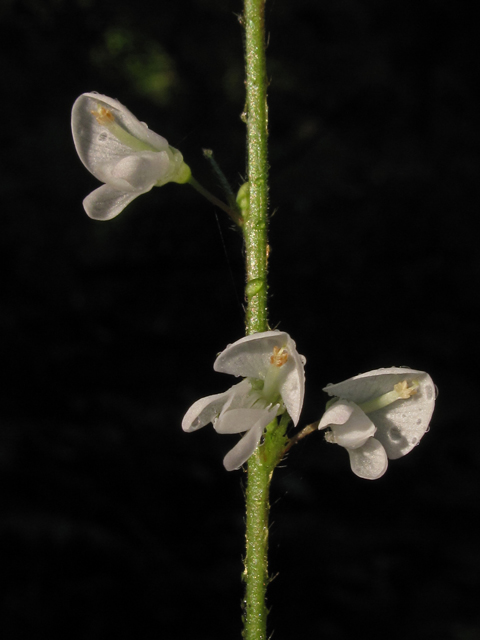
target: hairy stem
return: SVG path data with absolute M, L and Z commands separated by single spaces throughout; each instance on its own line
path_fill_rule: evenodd
M 251 334 L 268 330 L 267 297 L 267 247 L 268 215 L 267 117 L 264 8 L 266 0 L 245 0 L 244 15 L 245 36 L 247 136 L 249 199 L 248 215 L 244 219 L 243 229 L 246 255 L 246 333 Z M 247 521 L 246 526 L 246 549 L 244 578 L 246 585 L 244 608 L 244 640 L 266 640 L 267 626 L 266 590 L 268 582 L 268 540 L 269 484 L 274 467 L 265 460 L 265 448 L 270 434 L 266 433 L 264 444 L 255 451 L 248 461 L 248 476 L 246 494 Z
M 247 334 L 268 330 L 267 311 L 267 288 L 268 176 L 267 153 L 267 105 L 265 49 L 264 0 L 245 0 L 244 20 L 246 36 L 246 94 L 249 206 L 249 214 L 244 223 L 244 233 L 246 253 L 246 296 L 247 300 L 246 323 Z

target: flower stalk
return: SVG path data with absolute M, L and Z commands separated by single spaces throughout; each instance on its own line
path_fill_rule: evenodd
M 208 200 L 213 204 L 218 207 L 222 210 L 229 215 L 229 216 L 238 226 L 242 226 L 243 222 L 242 218 L 237 209 L 229 206 L 224 203 L 206 189 L 192 176 L 189 177 L 188 182 L 194 189 Z

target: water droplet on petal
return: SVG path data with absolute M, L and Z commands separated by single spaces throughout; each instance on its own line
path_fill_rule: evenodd
M 416 424 L 419 425 L 421 424 L 422 420 L 420 417 L 418 420 L 417 418 Z
M 98 137 L 98 141 L 100 142 L 104 142 L 107 138 L 107 133 L 105 132 L 101 132 Z
M 413 437 L 411 441 L 411 443 L 416 445 L 417 443 L 418 445 L 417 438 L 415 437 Z
M 400 431 L 397 427 L 392 427 L 390 430 L 389 434 L 392 441 L 397 442 L 401 440 L 402 439 L 402 435 Z

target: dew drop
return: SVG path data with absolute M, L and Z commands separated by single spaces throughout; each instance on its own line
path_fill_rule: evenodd
M 399 442 L 402 438 L 402 435 L 400 431 L 397 427 L 392 427 L 394 428 L 391 428 L 389 433 L 391 440 L 395 442 Z
M 420 417 L 418 420 L 417 418 L 416 424 L 419 425 L 422 423 L 422 419 Z
M 105 132 L 101 132 L 98 137 L 98 141 L 100 142 L 104 142 L 107 138 L 107 133 Z
M 417 438 L 415 437 L 413 437 L 411 441 L 411 443 L 415 445 L 419 443 L 417 443 Z

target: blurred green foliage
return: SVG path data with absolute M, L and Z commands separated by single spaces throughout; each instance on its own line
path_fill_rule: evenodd
M 172 57 L 167 54 L 155 40 L 146 38 L 140 33 L 135 33 L 124 27 L 111 26 L 107 28 L 103 36 L 103 43 L 93 48 L 90 55 L 92 64 L 100 69 L 103 73 L 111 74 L 113 82 L 120 84 L 124 81 L 134 91 L 156 105 L 166 107 L 172 102 L 172 95 L 179 80 Z

